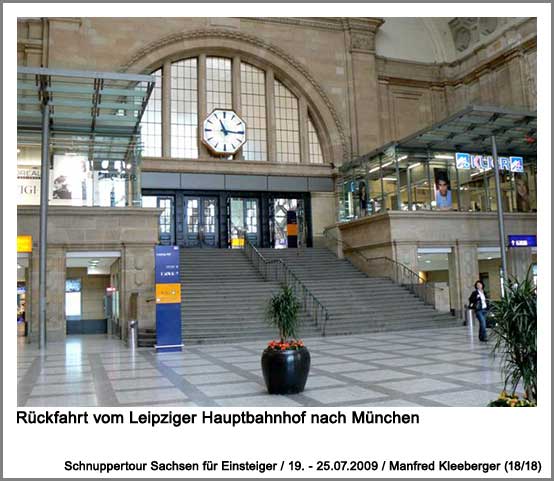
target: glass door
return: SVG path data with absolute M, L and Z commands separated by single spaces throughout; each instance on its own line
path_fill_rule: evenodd
M 230 198 L 229 203 L 228 218 L 229 240 L 231 248 L 244 248 L 244 238 L 248 238 L 253 245 L 258 246 L 260 242 L 259 217 L 259 200 L 250 198 Z
M 287 213 L 290 211 L 296 212 L 298 228 L 298 246 L 305 246 L 306 236 L 305 216 L 302 199 L 274 199 L 272 203 L 272 210 L 270 207 L 270 224 L 272 227 L 272 244 L 275 249 L 288 248 L 287 223 Z
M 146 195 L 142 197 L 142 207 L 160 208 L 163 209 L 159 219 L 159 240 L 161 245 L 172 245 L 175 243 L 173 215 L 174 215 L 174 196 L 164 196 Z
M 185 227 L 184 238 L 185 247 L 218 247 L 218 218 L 217 198 L 197 197 L 185 197 L 185 204 L 184 208 L 185 216 L 184 229 Z

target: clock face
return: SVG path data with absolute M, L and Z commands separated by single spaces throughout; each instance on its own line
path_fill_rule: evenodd
M 215 154 L 222 155 L 234 154 L 246 141 L 246 125 L 242 119 L 232 110 L 228 110 L 216 109 L 209 114 L 203 124 L 202 140 Z

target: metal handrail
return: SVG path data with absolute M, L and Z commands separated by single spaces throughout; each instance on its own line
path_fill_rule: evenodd
M 329 316 L 328 310 L 298 277 L 282 259 L 274 259 L 270 260 L 265 258 L 245 235 L 243 252 L 263 277 L 265 281 L 274 281 L 286 284 L 291 287 L 295 295 L 300 298 L 301 307 L 304 312 L 313 319 L 317 327 L 319 327 L 323 336 L 326 334 L 326 327 Z
M 437 287 L 431 285 L 417 273 L 412 270 L 407 266 L 397 261 L 386 256 L 368 257 L 359 252 L 355 248 L 345 241 L 335 236 L 330 234 L 329 230 L 325 229 L 323 233 L 327 240 L 330 238 L 343 246 L 343 251 L 355 254 L 367 263 L 380 261 L 390 266 L 391 275 L 384 277 L 389 277 L 392 281 L 406 288 L 421 299 L 427 304 L 435 305 L 434 296 L 427 295 L 428 289 L 434 289 Z

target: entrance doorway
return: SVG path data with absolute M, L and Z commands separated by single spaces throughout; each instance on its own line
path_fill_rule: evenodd
M 89 251 L 85 252 L 68 252 L 66 259 L 65 306 L 66 331 L 68 335 L 73 334 L 112 334 L 119 335 L 120 329 L 119 288 L 120 280 L 120 253 L 116 251 Z
M 270 203 L 270 214 L 271 244 L 274 249 L 289 248 L 287 225 L 288 212 L 295 212 L 298 228 L 297 241 L 298 247 L 306 246 L 306 227 L 304 203 L 302 199 L 290 198 L 274 198 Z
M 214 197 L 184 197 L 184 211 L 185 215 L 184 224 L 184 243 L 185 247 L 209 247 L 214 248 L 218 247 L 218 199 Z
M 159 219 L 159 237 L 160 245 L 173 245 L 175 242 L 175 237 L 173 223 L 174 225 L 174 197 L 167 195 L 146 195 L 142 197 L 142 207 L 159 208 L 163 209 Z
M 246 238 L 255 246 L 260 246 L 259 200 L 255 198 L 230 198 L 228 201 L 228 237 L 231 248 L 244 248 L 244 238 Z

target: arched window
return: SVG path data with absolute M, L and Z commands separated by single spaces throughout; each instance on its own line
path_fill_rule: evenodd
M 155 78 L 155 86 L 152 92 L 148 103 L 141 120 L 141 138 L 143 145 L 142 156 L 158 157 L 162 155 L 162 69 L 159 69 L 152 73 Z
M 192 58 L 172 63 L 171 69 L 171 156 L 179 158 L 198 158 L 198 111 L 197 58 Z
M 266 108 L 265 75 L 264 71 L 246 63 L 241 63 L 241 114 L 247 126 L 247 140 L 243 148 L 243 155 L 246 160 L 259 160 L 263 161 L 267 160 Z
M 206 82 L 207 114 L 216 109 L 233 109 L 232 98 L 232 70 L 231 59 L 218 57 L 207 57 L 206 62 Z
M 308 119 L 308 135 L 309 155 L 309 159 L 310 163 L 315 164 L 323 164 L 323 156 L 319 139 L 317 132 L 310 117 Z
M 162 92 L 162 68 L 153 72 L 156 83 L 141 123 L 142 129 L 143 155 L 147 157 L 159 157 L 166 151 L 173 158 L 195 159 L 213 155 L 201 146 L 198 126 L 205 120 L 198 116 L 209 114 L 215 109 L 234 109 L 246 123 L 246 142 L 234 156 L 226 157 L 251 161 L 266 161 L 288 163 L 303 163 L 320 164 L 324 162 L 319 135 L 308 113 L 308 102 L 298 96 L 269 70 L 264 70 L 249 63 L 241 61 L 239 57 L 231 58 L 201 55 L 166 64 L 169 77 L 163 85 L 169 85 L 169 92 Z M 162 111 L 162 97 L 169 101 L 170 113 L 166 121 Z M 163 145 L 162 131 L 170 132 L 168 145 Z M 273 126 L 270 136 L 268 131 L 269 124 Z
M 277 162 L 294 163 L 300 162 L 300 145 L 299 118 L 298 99 L 279 81 L 275 79 L 274 86 L 275 104 L 276 148 Z

